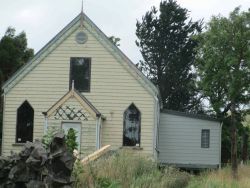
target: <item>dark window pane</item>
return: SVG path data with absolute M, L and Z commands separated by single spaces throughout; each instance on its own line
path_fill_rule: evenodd
M 201 147 L 204 148 L 209 148 L 210 138 L 210 130 L 206 129 L 202 129 L 201 136 Z
M 17 113 L 17 117 L 16 136 L 16 143 L 24 143 L 27 141 L 33 141 L 33 127 L 34 111 L 33 109 L 27 101 L 26 101 L 18 108 Z
M 126 146 L 133 146 L 140 145 L 140 113 L 139 111 L 134 104 L 131 104 L 128 109 L 124 112 L 124 121 L 123 140 L 123 145 Z
M 76 90 L 84 92 L 89 92 L 90 90 L 90 76 L 91 62 L 90 58 L 86 58 L 74 57 L 75 58 L 71 58 L 71 62 L 70 77 L 70 87 L 71 89 L 72 81 L 73 79 L 74 81 L 74 86 Z

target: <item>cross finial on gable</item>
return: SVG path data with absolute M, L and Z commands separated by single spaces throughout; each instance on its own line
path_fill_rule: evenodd
M 83 27 L 83 18 L 84 20 L 83 16 L 84 18 L 83 9 L 83 0 L 82 0 L 81 13 L 81 21 L 80 26 Z
M 81 13 L 83 13 L 83 0 L 82 0 Z

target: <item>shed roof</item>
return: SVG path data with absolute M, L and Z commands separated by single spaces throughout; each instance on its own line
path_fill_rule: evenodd
M 220 122 L 219 120 L 213 117 L 207 115 L 190 113 L 178 111 L 171 110 L 165 109 L 164 109 L 160 111 L 162 112 L 160 113 L 164 113 L 174 115 L 187 117 L 192 118 L 204 120 L 213 121 Z

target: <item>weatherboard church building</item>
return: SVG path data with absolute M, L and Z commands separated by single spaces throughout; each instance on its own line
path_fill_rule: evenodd
M 3 124 L 2 155 L 9 155 L 11 151 L 18 152 L 26 141 L 32 141 L 43 136 L 49 127 L 56 127 L 66 130 L 73 127 L 77 132 L 78 149 L 83 157 L 104 146 L 110 144 L 113 149 L 126 148 L 149 156 L 162 163 L 171 164 L 182 167 L 215 168 L 220 165 L 221 126 L 217 121 L 208 117 L 160 109 L 159 92 L 153 83 L 145 77 L 121 50 L 111 42 L 105 34 L 82 12 L 81 12 L 34 56 L 31 60 L 17 71 L 3 86 L 4 107 Z

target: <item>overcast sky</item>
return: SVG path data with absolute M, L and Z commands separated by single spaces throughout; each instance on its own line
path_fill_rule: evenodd
M 76 16 L 80 13 L 81 7 L 81 0 L 0 0 L 0 37 L 3 36 L 8 26 L 16 28 L 17 32 L 24 31 L 26 32 L 28 40 L 28 46 L 32 48 L 37 52 L 41 48 L 65 26 Z M 141 58 L 139 50 L 135 45 L 136 35 L 135 37 L 136 24 L 136 20 L 141 20 L 141 17 L 153 6 L 159 7 L 160 0 L 84 0 L 84 11 L 90 18 L 105 34 L 109 36 L 113 35 L 117 37 L 121 38 L 121 50 L 136 64 Z M 243 11 L 250 8 L 250 0 L 176 0 L 183 7 L 188 9 L 193 20 L 198 20 L 204 18 L 205 21 L 208 21 L 212 15 L 216 15 L 221 14 L 226 16 L 237 6 L 241 6 Z

